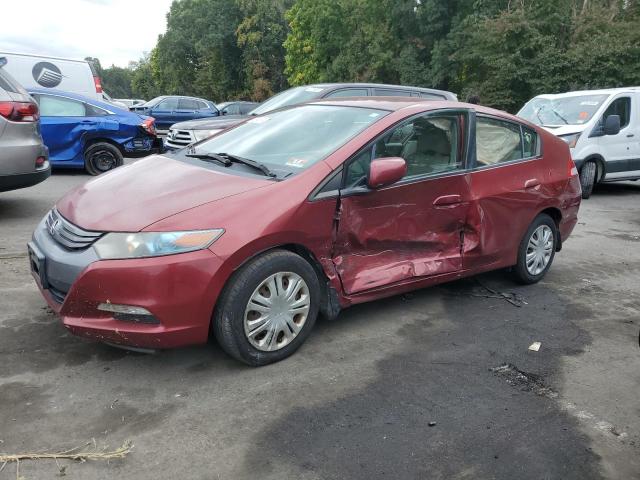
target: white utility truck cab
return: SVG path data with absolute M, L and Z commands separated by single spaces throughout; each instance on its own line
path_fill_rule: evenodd
M 579 171 L 584 198 L 589 198 L 596 183 L 640 179 L 640 87 L 621 88 L 570 92 L 561 94 L 540 95 L 527 102 L 517 115 L 531 122 L 541 126 L 562 139 L 569 145 L 573 159 Z

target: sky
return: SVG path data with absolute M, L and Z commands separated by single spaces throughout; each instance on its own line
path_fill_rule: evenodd
M 159 34 L 164 33 L 166 26 L 166 15 L 173 0 L 0 0 L 2 23 L 0 30 L 0 51 L 46 55 L 68 58 L 82 59 L 88 56 L 98 58 L 103 67 L 115 66 L 126 67 L 130 61 L 136 61 L 155 46 Z

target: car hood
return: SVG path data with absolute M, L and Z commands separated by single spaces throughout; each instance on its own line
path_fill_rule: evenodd
M 201 119 L 186 121 L 175 124 L 171 126 L 172 129 L 187 130 L 200 130 L 223 129 L 236 125 L 250 116 L 246 115 L 228 115 L 213 118 Z
M 132 232 L 139 231 L 160 220 L 192 208 L 251 190 L 272 184 L 272 181 L 225 173 L 218 170 L 212 170 L 159 155 L 154 155 L 95 178 L 67 193 L 56 205 L 58 212 L 71 222 L 86 230 Z
M 571 125 L 553 126 L 554 127 L 547 126 L 542 127 L 549 132 L 557 136 L 569 135 L 583 132 L 587 127 L 587 123 L 582 125 Z

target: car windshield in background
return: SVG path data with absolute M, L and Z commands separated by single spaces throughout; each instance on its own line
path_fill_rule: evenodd
M 588 122 L 598 110 L 609 95 L 605 94 L 592 95 L 570 96 L 551 99 L 547 98 L 535 98 L 530 101 L 522 108 L 517 115 L 535 124 L 544 126 L 581 125 Z
M 152 107 L 159 103 L 159 102 L 165 98 L 167 97 L 165 96 L 158 96 L 160 97 L 156 97 L 138 106 L 143 107 Z
M 295 172 L 307 168 L 327 156 L 363 130 L 389 113 L 383 110 L 355 107 L 316 105 L 304 105 L 254 118 L 245 122 L 237 127 L 195 146 L 192 152 L 198 155 L 215 154 L 224 154 L 246 158 L 266 165 L 274 171 Z
M 320 92 L 324 91 L 326 88 L 315 86 L 303 86 L 289 89 L 281 93 L 276 95 L 262 104 L 258 107 L 250 112 L 250 115 L 260 115 L 282 107 L 305 102 L 319 97 Z

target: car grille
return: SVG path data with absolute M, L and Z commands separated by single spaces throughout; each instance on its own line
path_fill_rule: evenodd
M 166 144 L 171 147 L 177 148 L 181 148 L 186 146 L 196 141 L 191 131 L 187 130 L 182 130 L 170 129 L 168 134 L 166 138 Z
M 45 222 L 45 226 L 50 236 L 58 243 L 68 249 L 73 250 L 79 250 L 87 248 L 95 242 L 99 237 L 103 235 L 103 232 L 90 231 L 82 229 L 74 225 L 65 219 L 54 209 L 49 212 Z

